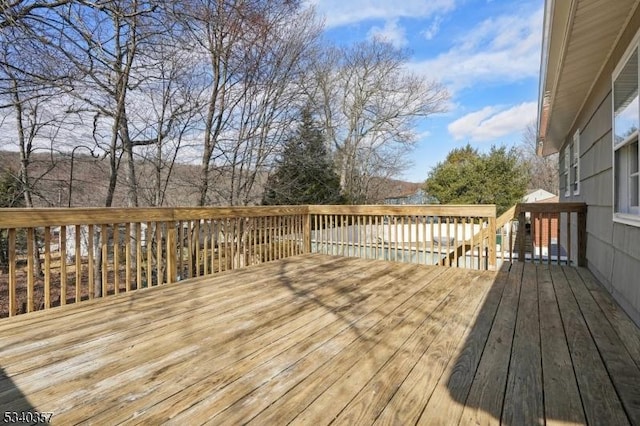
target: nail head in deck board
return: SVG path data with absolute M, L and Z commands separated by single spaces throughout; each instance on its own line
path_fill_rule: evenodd
M 640 371 L 617 334 L 593 298 L 575 269 L 563 266 L 563 270 L 584 317 L 611 379 L 618 392 L 628 417 L 632 424 L 640 424 Z
M 540 321 L 540 328 L 545 414 L 547 424 L 585 424 L 586 422 L 570 354 L 559 311 L 551 277 L 550 269 L 560 267 L 556 265 L 537 267 Z
M 481 359 L 463 412 L 461 423 L 473 423 L 477 422 L 481 424 L 499 422 L 502 411 L 504 399 L 504 390 L 506 385 L 511 348 L 516 320 L 518 302 L 522 277 L 523 263 L 519 262 L 511 265 L 507 283 Z
M 475 321 L 464 340 L 458 345 L 455 363 L 450 363 L 445 373 L 439 382 L 424 410 L 425 415 L 419 419 L 422 424 L 442 425 L 448 422 L 457 423 L 460 419 L 475 374 L 500 302 L 508 276 L 510 263 L 504 262 L 495 278 L 487 295 L 475 315 Z
M 572 360 L 587 422 L 593 424 L 612 424 L 620 425 L 629 424 L 626 414 L 613 386 L 601 358 L 565 276 L 561 268 L 551 268 L 551 275 Z
M 544 418 L 542 379 L 539 331 L 538 294 L 536 275 L 536 267 L 531 263 L 525 263 L 523 272 L 516 324 L 513 341 L 505 397 L 503 412 L 501 419 L 503 423 L 515 425 L 540 423 Z

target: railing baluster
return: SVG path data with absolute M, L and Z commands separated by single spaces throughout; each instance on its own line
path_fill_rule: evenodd
M 205 276 L 209 274 L 209 247 L 210 231 L 209 224 L 208 220 L 204 220 L 203 225 L 203 234 L 204 232 L 203 241 L 203 273 Z
M 579 267 L 587 267 L 586 250 L 586 238 L 587 220 L 585 211 L 577 211 L 577 228 L 578 226 L 577 235 L 577 262 Z
M 76 225 L 75 228 L 75 286 L 75 303 L 78 303 L 81 299 L 82 264 L 81 247 L 81 229 L 80 225 Z
M 435 251 L 434 242 L 434 220 L 435 220 L 434 216 L 430 216 L 430 243 L 431 241 L 430 247 L 430 251 L 431 261 L 427 264 L 435 264 L 439 263 L 439 256 L 435 256 L 434 249 Z M 435 260 L 438 259 L 437 261 Z
M 35 257 L 34 248 L 34 243 L 35 237 L 34 228 L 27 228 L 27 299 L 26 308 L 27 312 L 32 312 L 34 309 L 34 255 Z
M 142 265 L 143 261 L 142 252 L 142 222 L 135 223 L 136 253 L 136 289 L 142 288 Z M 182 244 L 180 247 L 182 248 Z
M 8 231 L 8 288 L 8 294 L 9 300 L 8 313 L 10 317 L 17 314 L 17 288 L 16 265 L 16 229 L 11 227 Z
M 114 284 L 114 295 L 119 293 L 119 259 L 119 224 L 114 224 L 113 235 L 113 262 Z
M 100 243 L 101 251 L 101 297 L 105 297 L 109 294 L 107 293 L 108 275 L 108 233 L 106 224 L 102 224 L 101 227 Z
M 572 258 L 572 252 L 571 248 L 572 248 L 571 227 L 571 217 L 572 213 L 571 212 L 567 212 L 567 249 L 568 253 L 567 258 L 567 265 L 571 266 Z
M 88 286 L 89 300 L 92 300 L 95 296 L 95 284 L 96 282 L 94 274 L 95 274 L 95 253 L 94 251 L 95 247 L 94 242 L 95 232 L 95 228 L 93 224 L 88 225 L 88 241 L 87 239 L 88 247 Z
M 547 265 L 550 265 L 551 261 L 552 243 L 552 234 L 551 230 L 552 220 L 552 215 L 551 213 L 547 213 L 547 245 Z
M 59 235 L 60 239 L 59 241 L 60 263 L 60 304 L 61 306 L 66 304 L 67 294 L 67 267 L 66 262 L 67 258 L 66 251 L 66 226 L 61 226 Z
M 193 224 L 193 229 L 192 231 L 193 235 L 192 240 L 195 253 L 194 252 L 195 260 L 195 272 L 194 270 L 195 277 L 199 277 L 200 275 L 200 220 L 196 220 Z
M 51 307 L 51 242 L 51 229 L 48 225 L 44 229 L 44 260 L 45 258 L 44 267 L 44 308 L 47 309 Z
M 167 263 L 166 267 L 167 273 L 167 283 L 172 283 L 177 281 L 177 255 L 176 248 L 177 244 L 176 237 L 177 236 L 176 223 L 173 221 L 166 223 L 166 255 Z
M 155 225 L 156 256 L 156 285 L 161 285 L 165 282 L 164 277 L 163 269 L 162 242 L 162 222 L 156 222 Z M 199 265 L 196 261 L 198 271 L 199 269 Z
M 125 278 L 125 291 L 127 292 L 131 291 L 131 255 L 132 257 L 131 248 L 131 223 L 127 222 L 125 225 Z

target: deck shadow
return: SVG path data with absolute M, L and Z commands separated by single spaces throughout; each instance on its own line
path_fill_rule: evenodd
M 545 424 L 550 421 L 566 424 L 583 424 L 590 423 L 615 424 L 634 423 L 628 407 L 634 408 L 633 395 L 616 385 L 615 369 L 621 367 L 623 357 L 613 358 L 612 353 L 627 353 L 622 342 L 611 332 L 605 338 L 597 336 L 601 327 L 606 331 L 611 326 L 593 300 L 583 281 L 572 268 L 553 265 L 534 265 L 530 263 L 505 263 L 493 281 L 485 299 L 476 311 L 474 321 L 450 362 L 447 375 L 441 378 L 448 391 L 448 418 L 451 424 L 476 424 L 499 423 L 508 425 L 531 424 Z M 627 361 L 628 375 L 633 377 L 637 367 Z M 429 403 L 422 415 L 429 418 Z
M 34 407 L 21 390 L 8 375 L 2 367 L 0 367 L 0 415 L 4 416 L 0 419 L 0 423 L 5 424 L 15 424 L 19 425 L 28 424 L 35 424 L 35 421 L 20 421 L 20 419 L 27 417 L 28 419 L 38 415 L 41 411 Z M 49 424 L 48 420 L 44 422 L 41 421 L 37 424 Z

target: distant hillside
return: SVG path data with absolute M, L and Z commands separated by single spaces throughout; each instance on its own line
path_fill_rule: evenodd
M 38 207 L 66 207 L 69 202 L 69 183 L 71 172 L 71 158 L 67 155 L 59 154 L 37 153 L 32 156 L 32 183 L 36 193 L 34 201 Z M 73 163 L 72 207 L 98 207 L 104 205 L 107 193 L 109 174 L 109 159 L 101 158 L 97 159 L 85 154 L 76 154 Z M 199 177 L 199 165 L 176 163 L 173 168 L 166 193 L 165 206 L 196 206 L 198 197 L 196 183 Z M 402 195 L 417 190 L 423 184 L 391 179 L 377 179 L 369 187 L 369 197 L 372 203 L 382 203 L 384 198 Z M 153 178 L 155 171 L 150 164 L 140 161 L 136 165 L 140 206 L 154 205 Z M 226 205 L 230 188 L 230 173 L 229 169 L 217 168 L 213 174 L 211 205 Z M 19 154 L 15 152 L 0 151 L 0 173 L 8 169 L 15 173 L 19 170 Z M 126 206 L 126 184 L 123 179 L 125 170 L 121 169 L 114 200 L 113 206 Z M 259 173 L 249 204 L 260 204 L 267 173 Z

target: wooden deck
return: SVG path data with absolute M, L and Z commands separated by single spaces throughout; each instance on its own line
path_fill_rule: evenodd
M 0 325 L 0 406 L 3 410 L 53 412 L 52 424 L 94 423 L 253 424 L 422 424 L 572 424 L 640 424 L 640 333 L 585 268 L 506 264 L 499 272 L 485 272 L 316 255 L 305 255 L 208 277 L 1 320 Z

